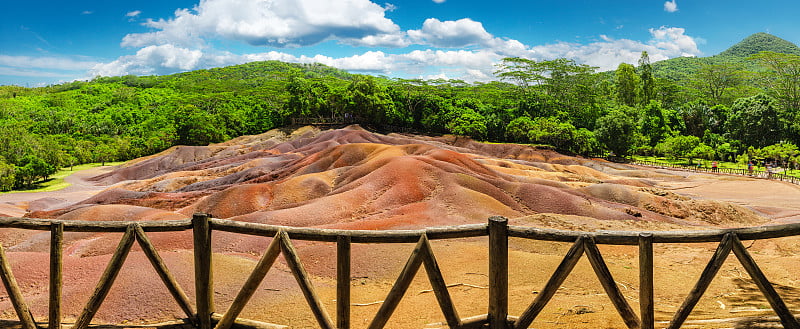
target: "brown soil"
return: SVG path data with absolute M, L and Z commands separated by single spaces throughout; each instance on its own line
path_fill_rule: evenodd
M 463 138 L 372 134 L 357 127 L 323 132 L 307 127 L 289 134 L 277 130 L 206 147 L 178 147 L 118 167 L 69 176 L 74 185 L 63 192 L 0 194 L 0 214 L 73 220 L 158 220 L 186 218 L 199 210 L 220 218 L 281 225 L 354 229 L 405 229 L 484 222 L 492 215 L 510 217 L 510 224 L 573 230 L 675 230 L 749 226 L 800 221 L 800 187 L 783 183 L 750 178 L 649 169 L 565 156 L 554 152 L 515 144 L 482 144 Z M 101 323 L 149 323 L 185 317 L 136 245 L 94 322 Z M 533 325 L 538 328 L 616 328 L 625 326 L 609 302 L 587 261 L 583 259 Z M 728 327 L 753 323 L 755 315 L 772 315 L 767 303 L 734 257 L 730 258 L 684 327 Z M 485 314 L 488 282 L 486 238 L 433 241 L 433 247 L 461 317 Z M 353 251 L 353 328 L 366 328 L 410 254 L 413 245 L 356 245 Z M 67 322 L 77 317 L 119 241 L 120 234 L 66 233 L 65 240 L 64 315 Z M 698 277 L 715 247 L 714 243 L 685 245 L 656 245 L 656 320 L 668 321 Z M 0 238 L 36 320 L 46 320 L 49 232 L 2 229 Z M 569 248 L 569 244 L 510 239 L 510 315 L 520 315 L 542 287 Z M 281 258 L 243 312 L 245 318 L 303 328 L 316 326 L 290 271 Z M 215 298 L 217 313 L 226 309 L 271 239 L 214 231 Z M 754 242 L 749 249 L 792 310 L 800 306 L 800 282 L 794 271 L 800 256 L 797 237 Z M 419 272 L 387 328 L 439 327 L 443 319 L 425 275 Z M 334 244 L 293 241 L 329 313 L 335 310 L 335 248 Z M 190 232 L 148 234 L 190 299 L 194 296 Z M 599 246 L 623 293 L 636 309 L 638 294 L 637 249 L 630 246 Z M 4 290 L 0 288 L 0 320 L 16 317 Z M 719 322 L 700 321 L 717 318 L 742 320 Z

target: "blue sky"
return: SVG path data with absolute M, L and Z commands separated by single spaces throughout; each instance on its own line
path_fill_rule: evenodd
M 493 80 L 494 65 L 504 57 L 523 57 L 538 60 L 566 57 L 608 71 L 622 62 L 635 63 L 642 51 L 647 51 L 653 61 L 682 56 L 710 56 L 724 50 L 752 33 L 767 32 L 795 43 L 800 43 L 800 30 L 794 16 L 800 12 L 800 2 L 794 1 L 623 0 L 617 1 L 586 0 L 564 1 L 389 0 L 375 2 L 367 0 L 287 0 L 117 1 L 79 0 L 73 1 L 7 0 L 0 11 L 0 85 L 11 84 L 37 86 L 98 76 L 166 74 L 190 70 L 239 64 L 257 60 L 279 60 L 304 63 L 319 62 L 353 72 L 408 78 L 449 78 L 477 81 Z

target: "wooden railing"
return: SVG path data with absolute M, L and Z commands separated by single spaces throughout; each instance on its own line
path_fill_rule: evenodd
M 716 173 L 746 176 L 776 180 L 788 182 L 800 185 L 800 178 L 782 173 L 772 172 L 761 170 L 756 170 L 750 171 L 746 169 L 726 168 L 711 168 L 703 166 L 693 166 L 685 164 L 679 164 L 639 160 L 631 160 L 626 163 L 651 167 L 677 169 L 700 172 Z
M 291 125 L 333 125 L 350 124 L 364 122 L 364 121 L 361 117 L 353 116 L 337 116 L 333 117 L 294 117 L 290 118 Z
M 584 232 L 512 226 L 502 217 L 491 217 L 489 223 L 417 230 L 385 231 L 337 230 L 278 226 L 214 219 L 204 214 L 195 214 L 190 221 L 100 222 L 49 220 L 0 217 L 0 228 L 12 228 L 51 231 L 49 328 L 61 328 L 61 293 L 63 232 L 124 232 L 123 237 L 99 281 L 95 290 L 73 328 L 87 328 L 110 289 L 134 242 L 138 243 L 165 284 L 192 324 L 201 329 L 230 328 L 273 264 L 282 253 L 320 327 L 328 329 L 350 329 L 350 252 L 352 243 L 417 243 L 396 281 L 368 327 L 372 329 L 383 328 L 399 303 L 419 269 L 423 265 L 448 326 L 452 328 L 527 328 L 549 302 L 584 253 L 615 308 L 629 328 L 654 328 L 653 243 L 684 243 L 719 242 L 717 249 L 695 285 L 670 322 L 669 328 L 679 328 L 685 321 L 731 252 L 736 256 L 766 298 L 785 328 L 800 328 L 796 319 L 743 245 L 741 240 L 758 240 L 800 235 L 800 223 L 746 228 L 693 231 L 615 232 L 610 231 Z M 488 236 L 489 261 L 488 314 L 462 318 L 457 314 L 429 240 L 475 237 Z M 508 315 L 508 241 L 510 237 L 536 240 L 573 243 L 556 270 L 524 312 L 517 317 Z M 228 309 L 222 315 L 214 313 L 211 250 L 212 231 L 223 231 L 274 238 Z M 328 314 L 315 290 L 293 245 L 292 240 L 336 242 L 337 248 L 337 291 L 335 320 Z M 196 297 L 194 306 L 174 278 L 147 237 L 148 232 L 182 231 L 193 230 Z M 598 248 L 599 244 L 622 245 L 639 245 L 639 305 L 641 317 L 637 315 L 618 287 Z M 6 255 L 0 242 L 0 275 L 23 328 L 32 329 L 37 327 L 12 272 Z

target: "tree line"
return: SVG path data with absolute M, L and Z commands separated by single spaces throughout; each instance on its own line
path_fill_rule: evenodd
M 596 68 L 565 59 L 541 61 L 508 57 L 497 65 L 496 82 L 472 83 L 456 80 L 396 79 L 353 74 L 318 64 L 293 64 L 271 61 L 164 76 L 142 76 L 104 77 L 39 88 L 0 86 L 0 190 L 24 188 L 54 173 L 56 169 L 83 163 L 127 160 L 159 152 L 176 145 L 206 145 L 242 135 L 255 134 L 290 123 L 292 118 L 351 118 L 366 125 L 401 127 L 424 133 L 467 135 L 479 140 L 547 145 L 559 151 L 587 155 L 609 152 L 622 156 L 640 154 L 741 161 L 771 159 L 797 163 L 800 138 L 800 56 L 763 51 L 748 58 L 754 70 L 737 61 L 704 64 L 674 79 L 660 77 L 644 52 L 636 65 L 622 64 L 613 72 L 598 72 Z

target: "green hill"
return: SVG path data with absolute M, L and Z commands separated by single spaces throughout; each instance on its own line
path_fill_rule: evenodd
M 749 36 L 740 42 L 717 55 L 720 57 L 747 57 L 762 51 L 769 51 L 781 53 L 800 55 L 800 47 L 790 42 L 776 36 L 766 33 L 760 32 Z
M 704 64 L 731 64 L 736 65 L 748 70 L 757 71 L 762 69 L 753 62 L 746 59 L 747 57 L 762 51 L 769 51 L 800 55 L 800 47 L 790 42 L 773 35 L 761 32 L 751 35 L 724 51 L 716 55 L 707 57 L 680 57 L 653 63 L 653 69 L 656 76 L 660 78 L 665 78 L 674 81 L 685 81 Z

